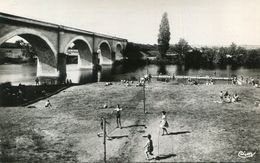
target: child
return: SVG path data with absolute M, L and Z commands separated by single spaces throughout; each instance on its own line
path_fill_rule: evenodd
M 163 136 L 165 132 L 166 134 L 167 136 L 168 134 L 167 128 L 169 127 L 168 121 L 167 123 L 166 112 L 164 111 L 162 111 L 162 120 L 160 122 L 160 126 L 163 130 L 162 136 Z
M 148 140 L 145 146 L 143 147 L 146 148 L 145 152 L 146 156 L 146 159 L 149 160 L 149 155 L 153 155 L 152 151 L 153 153 L 153 141 L 151 140 L 151 136 L 149 133 L 147 136 Z
M 103 129 L 104 125 L 103 122 L 103 118 L 101 118 L 101 122 L 100 125 L 101 133 L 100 131 L 97 135 L 98 137 L 102 137 L 103 134 L 104 136 Z M 106 136 L 108 140 L 112 140 L 113 139 L 106 134 Z M 109 124 L 109 122 L 105 121 L 106 124 Z
M 47 100 L 46 104 L 45 102 L 45 107 L 48 108 L 52 108 L 52 106 L 49 100 Z

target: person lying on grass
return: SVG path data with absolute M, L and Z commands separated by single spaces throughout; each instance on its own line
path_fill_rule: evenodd
M 221 101 L 223 101 L 223 95 L 224 97 L 223 92 L 224 91 L 220 91 L 220 92 L 219 96 Z
M 237 94 L 236 92 L 232 98 L 232 102 L 238 102 L 239 100 L 239 96 Z
M 226 96 L 224 96 L 223 101 L 229 103 L 234 102 L 238 102 L 240 100 L 238 95 L 237 94 L 236 92 L 231 98 L 231 95 L 229 94 Z

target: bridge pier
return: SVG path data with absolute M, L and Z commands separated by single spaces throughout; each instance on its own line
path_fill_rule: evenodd
M 61 83 L 63 83 L 66 79 L 67 75 L 66 70 L 66 54 L 64 53 L 59 53 L 58 55 L 58 59 L 57 68 L 59 73 L 58 75 L 60 84 Z
M 58 72 L 56 68 L 57 67 L 53 67 L 45 63 L 41 62 L 39 58 L 37 56 L 37 69 L 36 76 L 50 76 L 55 77 L 55 76 L 57 77 L 58 76 Z
M 93 68 L 93 63 L 88 60 L 87 60 L 83 58 L 81 58 L 80 54 L 78 57 L 78 67 L 81 68 L 85 69 L 89 69 Z
M 116 61 L 116 53 L 114 52 L 112 52 L 111 56 L 112 64 Z

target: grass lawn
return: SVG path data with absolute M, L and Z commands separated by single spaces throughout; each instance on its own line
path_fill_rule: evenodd
M 143 92 L 142 87 L 128 87 L 120 83 L 114 83 L 110 86 L 105 86 L 104 82 L 71 87 L 53 96 L 48 98 L 54 107 L 47 109 L 43 106 L 47 99 L 38 102 L 26 107 L 0 107 L 0 162 L 14 161 L 25 162 L 55 162 L 59 161 L 86 162 L 100 162 L 103 158 L 103 138 L 96 136 L 100 129 L 100 118 L 105 116 L 110 123 L 107 127 L 107 132 L 113 139 L 107 142 L 107 160 L 113 162 L 125 161 L 136 162 L 142 162 L 146 161 L 143 147 L 147 140 L 144 136 L 150 133 L 154 144 L 154 156 L 158 156 L 156 161 L 168 162 L 177 161 L 260 161 L 259 151 L 260 135 L 260 107 L 253 106 L 256 100 L 260 101 L 260 89 L 247 86 L 238 86 L 221 84 L 208 86 L 204 85 L 193 86 L 181 84 L 177 85 L 172 82 L 166 83 L 154 81 L 146 86 L 146 104 L 147 114 L 143 114 Z M 238 93 L 242 101 L 235 103 L 214 103 L 219 100 L 218 95 L 221 89 L 233 93 Z M 166 111 L 169 124 L 168 131 L 171 135 L 161 136 L 159 125 L 162 110 Z M 121 115 L 123 129 L 116 128 L 116 122 L 114 109 L 117 103 L 124 107 Z M 257 152 L 252 158 L 238 158 L 238 151 Z M 106 102 L 109 108 L 102 108 Z

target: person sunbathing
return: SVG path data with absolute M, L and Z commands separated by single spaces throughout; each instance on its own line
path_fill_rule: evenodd
M 239 96 L 235 93 L 233 97 L 232 98 L 232 102 L 238 102 L 239 100 Z
M 229 95 L 225 96 L 224 97 L 224 101 L 228 103 L 231 103 L 231 96 Z

